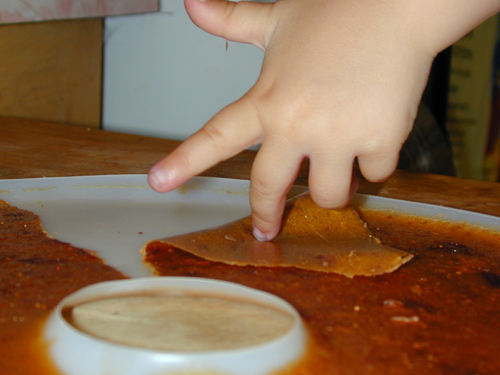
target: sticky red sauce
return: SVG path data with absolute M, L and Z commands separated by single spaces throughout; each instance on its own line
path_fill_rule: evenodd
M 415 258 L 394 273 L 381 276 L 347 278 L 342 276 L 288 268 L 241 267 L 203 260 L 179 250 L 149 247 L 148 259 L 162 275 L 207 277 L 235 282 L 272 293 L 290 302 L 300 313 L 307 325 L 311 336 L 309 352 L 302 361 L 279 374 L 335 374 L 500 374 L 498 351 L 500 347 L 500 234 L 459 225 L 377 212 L 364 212 L 362 216 L 369 224 L 370 229 L 385 243 L 413 253 Z M 124 278 L 122 274 L 104 264 L 91 253 L 47 237 L 41 228 L 38 216 L 0 204 L 0 353 L 0 374 L 5 375 L 53 375 L 57 372 L 47 356 L 47 344 L 40 340 L 42 326 L 50 311 L 63 297 L 84 286 L 101 281 Z
M 46 354 L 48 343 L 43 342 L 41 332 L 45 320 L 50 312 L 62 298 L 83 287 L 97 282 L 125 278 L 121 273 L 106 265 L 97 257 L 87 251 L 48 237 L 42 228 L 38 216 L 30 212 L 11 207 L 0 200 L 0 375 L 52 375 L 58 373 Z
M 206 261 L 179 250 L 151 246 L 148 250 L 148 259 L 162 275 L 207 277 L 235 282 L 272 293 L 290 302 L 300 313 L 307 324 L 316 348 L 304 362 L 287 373 L 294 374 L 500 374 L 498 351 L 500 347 L 500 234 L 467 227 L 461 224 L 440 223 L 436 221 L 376 212 L 364 212 L 363 216 L 370 228 L 384 243 L 413 253 L 415 258 L 395 272 L 380 276 L 347 278 L 339 275 L 305 271 L 292 268 L 241 267 Z

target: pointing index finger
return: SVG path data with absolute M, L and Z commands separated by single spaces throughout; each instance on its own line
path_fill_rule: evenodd
M 230 158 L 246 148 L 255 144 L 259 141 L 262 132 L 255 109 L 249 100 L 243 98 L 223 109 L 216 115 L 201 129 L 186 140 L 172 152 L 153 166 L 149 173 L 149 183 L 154 190 L 161 192 L 166 192 L 177 188 L 188 180 L 223 160 Z

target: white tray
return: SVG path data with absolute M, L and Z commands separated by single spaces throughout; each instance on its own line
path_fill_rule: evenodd
M 216 226 L 247 216 L 250 212 L 248 197 L 249 182 L 242 180 L 197 177 L 173 192 L 162 194 L 156 193 L 148 186 L 146 175 L 109 175 L 101 176 L 0 180 L 0 199 L 18 207 L 29 210 L 39 215 L 47 232 L 59 240 L 68 242 L 75 246 L 93 250 L 110 265 L 131 277 L 150 276 L 150 270 L 143 264 L 139 250 L 147 241 Z M 393 210 L 422 216 L 462 222 L 500 230 L 500 218 L 443 207 L 357 194 L 353 202 L 363 207 Z M 294 193 L 303 192 L 304 188 L 296 187 Z

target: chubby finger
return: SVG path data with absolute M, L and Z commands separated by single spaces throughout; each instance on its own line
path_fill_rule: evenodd
M 261 147 L 254 161 L 251 176 L 251 180 L 250 201 L 252 209 L 252 220 L 254 227 L 254 235 L 258 240 L 265 241 L 273 239 L 279 232 L 281 225 L 286 199 L 286 195 L 293 183 L 297 174 L 303 157 L 285 143 L 280 141 L 275 142 L 266 138 L 266 142 Z
M 265 4 L 250 2 L 236 2 L 221 0 L 185 0 L 185 7 L 192 21 L 199 27 L 205 31 L 214 35 L 233 41 L 253 44 L 262 49 L 267 45 L 269 33 L 274 27 L 276 20 L 272 13 L 273 4 Z
M 191 178 L 223 160 L 230 158 L 246 148 L 257 143 L 261 137 L 261 131 L 256 112 L 250 101 L 245 99 L 240 100 L 226 107 L 216 115 L 201 129 L 186 140 L 172 152 L 153 166 L 149 172 L 148 180 L 151 187 L 158 192 L 165 192 L 175 189 Z
M 347 205 L 355 192 L 359 184 L 357 178 L 353 173 L 353 168 L 354 158 L 351 154 L 341 155 L 330 152 L 317 153 L 310 155 L 309 180 L 309 186 L 311 197 L 318 206 L 331 209 L 338 209 Z
M 395 170 L 397 166 L 399 158 L 399 152 L 395 150 L 389 150 L 389 149 L 383 152 L 375 154 L 363 155 L 358 156 L 358 160 L 361 173 L 369 182 L 381 182 L 390 177 Z

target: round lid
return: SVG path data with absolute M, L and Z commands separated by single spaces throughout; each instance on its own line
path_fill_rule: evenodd
M 67 375 L 105 374 L 136 375 L 179 374 L 191 372 L 217 374 L 252 375 L 266 374 L 284 367 L 299 359 L 304 352 L 306 335 L 302 321 L 296 310 L 288 303 L 274 295 L 232 283 L 200 278 L 174 277 L 151 277 L 99 283 L 82 289 L 62 300 L 49 319 L 45 331 L 45 337 L 50 341 L 50 354 L 57 365 Z

